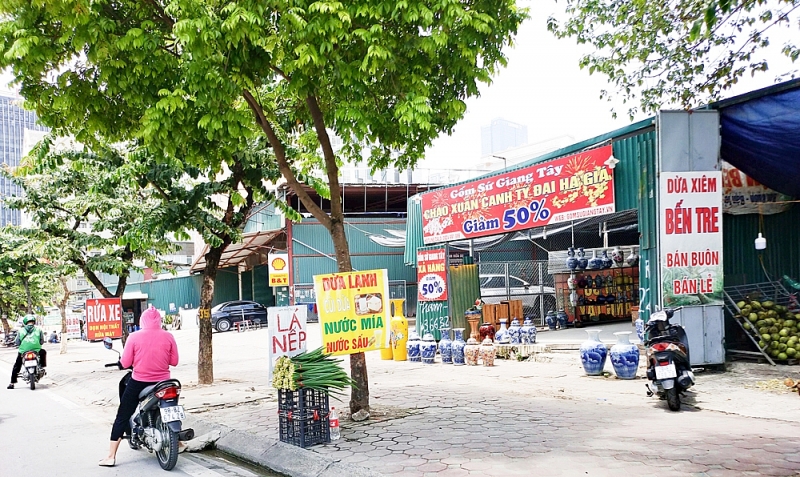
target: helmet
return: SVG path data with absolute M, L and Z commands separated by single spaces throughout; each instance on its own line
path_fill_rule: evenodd
M 35 325 L 36 319 L 37 318 L 33 315 L 29 314 L 30 315 L 25 315 L 22 321 L 23 321 L 23 324 L 28 324 L 29 322 L 33 322 Z

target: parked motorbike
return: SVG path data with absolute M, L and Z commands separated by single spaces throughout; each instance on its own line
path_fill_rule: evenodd
M 43 377 L 45 376 L 46 372 L 40 365 L 39 354 L 35 351 L 28 351 L 23 354 L 23 365 L 21 375 L 23 380 L 29 383 L 31 390 L 35 390 L 36 383 Z
M 16 347 L 15 343 L 18 333 L 16 330 L 11 331 L 5 335 L 5 337 L 3 341 L 3 345 L 7 347 Z
M 691 369 L 688 340 L 684 328 L 680 325 L 668 323 L 674 314 L 674 310 L 666 309 L 652 314 L 645 327 L 645 342 L 648 364 L 646 375 L 651 382 L 647 384 L 648 396 L 656 394 L 662 399 L 666 399 L 670 410 L 677 412 L 680 408 L 680 395 L 695 383 L 694 375 Z
M 194 437 L 194 429 L 182 429 L 182 421 L 185 417 L 184 408 L 177 403 L 181 392 L 181 383 L 176 379 L 169 379 L 155 384 L 144 389 L 139 395 L 139 403 L 136 410 L 130 419 L 131 434 L 130 439 L 130 447 L 137 450 L 142 446 L 146 447 L 151 453 L 155 453 L 161 468 L 165 470 L 172 470 L 177 462 L 179 441 L 188 441 Z M 121 397 L 132 374 L 130 369 L 119 382 L 119 392 Z M 113 341 L 106 337 L 103 341 L 105 347 L 116 352 L 113 348 Z M 104 366 L 123 368 L 119 360 L 115 363 L 109 363 Z

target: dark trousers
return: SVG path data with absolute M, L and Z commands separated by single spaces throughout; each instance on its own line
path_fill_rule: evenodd
M 138 397 L 143 389 L 157 383 L 153 382 L 141 382 L 130 378 L 120 399 L 120 403 L 114 424 L 113 425 L 110 440 L 113 441 L 119 440 L 125 434 L 130 435 L 131 431 L 130 424 L 130 418 L 135 411 L 139 400 Z
M 23 361 L 23 353 L 17 353 L 17 357 L 12 369 L 11 380 L 10 382 L 13 384 L 17 383 L 17 379 L 22 367 Z M 46 350 L 42 349 L 38 351 L 39 358 L 39 362 L 41 367 L 46 367 Z

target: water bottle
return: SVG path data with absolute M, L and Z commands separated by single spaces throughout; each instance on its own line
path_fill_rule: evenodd
M 332 442 L 340 438 L 340 431 L 338 414 L 335 409 L 335 407 L 331 407 L 329 415 L 330 438 Z

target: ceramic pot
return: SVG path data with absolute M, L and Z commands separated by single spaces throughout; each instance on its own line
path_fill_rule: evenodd
M 617 332 L 613 334 L 617 336 L 618 342 L 609 350 L 609 356 L 616 375 L 619 379 L 635 379 L 638 367 L 640 355 L 638 347 L 629 341 L 629 336 L 632 332 Z
M 477 341 L 477 340 L 473 338 L 469 338 L 464 349 L 465 363 L 469 366 L 477 366 L 479 358 L 480 352 L 480 346 Z
M 575 255 L 575 251 L 573 247 L 569 247 L 567 253 L 568 257 L 566 260 L 566 264 L 567 268 L 571 271 L 575 271 L 578 265 L 578 260 Z
M 634 322 L 637 335 L 640 341 L 640 342 L 644 343 L 645 342 L 644 335 L 644 321 L 640 318 L 636 318 L 638 319 Z
M 510 339 L 508 335 L 508 329 L 506 325 L 508 319 L 502 318 L 504 319 L 500 319 L 500 324 L 501 322 L 500 328 L 495 335 L 495 341 L 502 344 L 508 343 Z
M 625 263 L 625 259 L 623 251 L 618 247 L 616 247 L 612 250 L 611 254 L 611 258 L 616 266 L 621 266 Z
M 577 254 L 578 262 L 577 266 L 577 270 L 581 270 L 581 271 L 586 269 L 588 265 L 588 260 L 586 256 L 585 252 L 583 248 L 579 248 Z
M 452 361 L 454 365 L 464 365 L 465 361 L 464 348 L 466 344 L 463 338 L 464 328 L 454 328 L 454 339 L 452 345 Z
M 630 255 L 625 259 L 625 261 L 628 265 L 629 266 L 634 267 L 638 265 L 639 261 L 639 256 L 636 252 L 636 251 L 637 250 L 632 248 L 631 251 Z
M 452 346 L 453 342 L 450 338 L 450 328 L 443 328 L 439 330 L 441 334 L 441 339 L 438 344 L 439 351 L 443 364 L 452 364 Z
M 521 328 L 519 320 L 515 317 L 512 321 L 508 331 L 509 340 L 509 344 L 516 345 L 521 344 Z
M 577 288 L 578 281 L 575 277 L 573 273 L 567 280 L 567 285 L 570 290 L 573 290 Z
M 479 353 L 481 361 L 482 361 L 483 365 L 489 367 L 494 365 L 495 358 L 496 354 L 496 349 L 495 349 L 492 341 L 487 338 L 481 342 Z
M 536 340 L 537 329 L 530 317 L 525 319 L 522 327 L 520 336 L 522 344 L 535 344 Z
M 603 263 L 602 258 L 598 257 L 595 249 L 592 252 L 592 258 L 588 260 L 587 268 L 591 270 L 599 270 L 603 268 Z
M 556 330 L 557 319 L 556 314 L 554 311 L 550 310 L 551 311 L 548 311 L 545 318 L 545 322 L 550 330 Z
M 599 274 L 595 276 L 594 280 L 594 284 L 593 288 L 598 289 L 602 289 L 605 285 L 605 281 L 603 277 Z
M 465 313 L 465 317 L 470 327 L 470 337 L 477 339 L 478 335 L 478 323 L 481 319 L 481 311 L 468 311 Z
M 495 340 L 495 336 L 496 332 L 494 325 L 485 321 L 479 328 L 479 336 L 482 341 L 488 337 L 493 341 Z
M 436 348 L 437 348 L 435 339 L 431 333 L 425 333 L 422 340 L 421 339 L 420 350 L 421 360 L 423 364 L 433 364 L 435 359 L 436 352 Z
M 407 353 L 408 361 L 413 362 L 421 362 L 420 347 L 420 339 L 415 330 L 411 330 L 409 334 L 409 338 L 406 344 Z
M 559 310 L 557 314 L 556 314 L 558 325 L 560 329 L 565 329 L 567 326 L 568 320 L 568 316 L 564 310 Z
M 591 376 L 602 375 L 607 355 L 607 348 L 599 339 L 599 333 L 603 330 L 586 330 L 589 338 L 580 345 L 580 356 L 581 362 L 587 375 Z
M 607 251 L 605 250 L 604 249 L 601 255 L 602 262 L 602 266 L 604 269 L 608 269 L 612 267 L 613 265 L 613 261 L 608 255 Z

